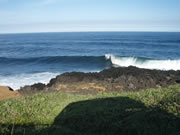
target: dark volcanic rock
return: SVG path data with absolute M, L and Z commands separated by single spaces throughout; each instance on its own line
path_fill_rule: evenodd
M 42 83 L 37 83 L 35 84 L 34 84 L 30 86 L 24 86 L 24 87 L 20 89 L 20 93 L 28 93 L 26 94 L 31 93 L 32 93 L 44 90 L 46 89 L 46 85 Z
M 22 90 L 58 90 L 70 92 L 86 92 L 109 91 L 121 91 L 126 90 L 135 91 L 148 88 L 165 87 L 169 85 L 174 84 L 180 83 L 180 71 L 171 71 L 173 70 L 167 71 L 143 69 L 142 69 L 130 66 L 131 67 L 123 67 L 107 69 L 102 71 L 98 73 L 90 73 L 76 72 L 66 73 L 59 75 L 55 78 L 51 79 L 49 83 L 47 85 L 39 83 L 31 86 L 27 86 L 21 89 Z

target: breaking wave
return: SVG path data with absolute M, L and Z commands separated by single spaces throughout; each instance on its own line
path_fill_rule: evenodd
M 135 66 L 141 68 L 151 69 L 168 70 L 180 70 L 180 60 L 158 60 L 145 58 L 139 57 L 122 57 L 109 54 L 106 54 L 105 56 L 106 60 L 111 60 L 112 64 L 116 67 L 120 66 L 122 67 Z

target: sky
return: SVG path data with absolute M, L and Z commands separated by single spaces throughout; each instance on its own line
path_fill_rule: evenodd
M 0 33 L 17 33 L 40 32 L 71 32 L 78 31 L 76 32 L 85 31 L 161 31 L 176 32 L 180 32 L 180 0 L 0 0 Z

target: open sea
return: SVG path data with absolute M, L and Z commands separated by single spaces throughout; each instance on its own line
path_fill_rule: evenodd
M 180 70 L 180 33 L 175 33 L 165 32 L 161 33 L 155 32 L 71 32 L 65 33 L 49 33 L 15 34 L 0 34 L 0 85 L 6 85 L 12 87 L 13 89 L 17 89 L 25 85 L 28 85 L 39 82 L 46 83 L 52 78 L 61 73 L 74 71 L 91 72 L 96 72 L 115 66 L 115 67 L 122 66 L 126 67 L 131 65 L 141 68 L 169 70 Z

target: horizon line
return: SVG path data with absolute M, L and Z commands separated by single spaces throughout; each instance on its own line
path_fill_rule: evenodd
M 180 33 L 180 31 L 130 31 L 126 30 L 128 31 L 58 31 L 60 32 L 54 31 L 55 32 L 51 31 L 53 32 L 47 32 L 49 31 L 45 32 L 46 31 L 38 32 L 10 32 L 0 33 L 1 35 L 4 34 L 33 34 L 48 33 L 93 33 L 98 32 L 96 33 L 100 32 L 98 33 L 104 32 L 108 32 L 106 33 L 111 32 L 133 32 L 131 33 L 135 32 L 139 33 L 138 32 L 140 33 L 143 32 L 147 33 L 145 32 L 149 33 L 153 32 L 151 33 Z

